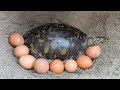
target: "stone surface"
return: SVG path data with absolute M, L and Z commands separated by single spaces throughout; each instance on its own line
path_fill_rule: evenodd
M 84 11 L 64 11 L 60 12 L 42 11 L 1 11 L 0 14 L 0 42 L 1 40 L 0 47 L 0 79 L 120 79 L 120 46 L 119 48 L 120 42 L 120 12 L 107 11 L 88 11 L 90 12 Z M 108 43 L 102 45 L 102 54 L 98 59 L 94 60 L 94 64 L 92 68 L 85 70 L 78 69 L 75 73 L 71 73 L 63 72 L 63 73 L 59 75 L 53 74 L 53 73 L 49 71 L 48 73 L 44 74 L 37 74 L 32 70 L 26 70 L 24 69 L 19 65 L 17 60 L 12 53 L 13 48 L 12 47 L 8 42 L 8 36 L 14 32 L 19 32 L 17 33 L 23 34 L 27 31 L 35 27 L 44 22 L 47 22 L 53 18 L 57 18 L 55 19 L 58 20 L 64 23 L 66 23 L 76 27 L 80 29 L 84 32 L 90 36 L 94 36 L 99 35 L 108 37 L 109 41 Z

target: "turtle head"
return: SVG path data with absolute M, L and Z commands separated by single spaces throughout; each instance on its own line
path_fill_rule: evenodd
M 99 36 L 94 36 L 96 37 L 88 37 L 87 40 L 87 46 L 97 45 L 102 44 L 108 42 L 108 38 Z

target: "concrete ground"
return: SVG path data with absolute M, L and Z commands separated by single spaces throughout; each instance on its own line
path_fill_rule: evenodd
M 1 11 L 0 14 L 0 42 L 1 40 L 0 47 L 0 79 L 120 79 L 120 12 L 106 11 L 88 11 L 90 12 L 84 11 L 63 11 L 59 12 L 43 11 Z M 21 67 L 18 63 L 18 59 L 14 57 L 12 53 L 13 48 L 11 46 L 8 42 L 8 38 L 13 32 L 17 32 L 23 34 L 27 31 L 37 26 L 42 23 L 51 21 L 52 19 L 50 18 L 55 18 L 55 20 L 58 20 L 64 23 L 70 24 L 71 25 L 80 29 L 89 36 L 94 36 L 99 35 L 107 37 L 109 40 L 109 42 L 101 46 L 102 50 L 102 55 L 97 59 L 93 61 L 94 64 L 92 68 L 85 70 L 78 69 L 75 73 L 71 73 L 63 72 L 62 74 L 58 75 L 54 74 L 49 71 L 48 73 L 44 74 L 37 74 L 32 70 L 26 70 Z

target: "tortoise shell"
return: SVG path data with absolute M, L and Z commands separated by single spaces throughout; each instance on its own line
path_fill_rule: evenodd
M 76 59 L 80 52 L 83 52 L 85 48 L 84 44 L 86 39 L 87 35 L 80 30 L 72 26 L 66 24 L 60 23 L 56 23 L 57 22 L 53 23 L 48 23 L 40 25 L 40 26 L 33 29 L 27 32 L 28 33 L 24 35 L 25 43 L 25 44 L 30 50 L 30 54 L 37 58 L 43 57 L 44 58 L 53 60 L 54 59 L 58 59 L 63 60 L 71 58 Z

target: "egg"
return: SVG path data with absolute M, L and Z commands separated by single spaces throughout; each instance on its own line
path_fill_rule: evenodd
M 37 59 L 34 63 L 34 70 L 36 73 L 43 74 L 48 72 L 49 70 L 49 64 L 44 58 L 41 58 Z
M 30 55 L 24 55 L 26 56 L 21 56 L 19 59 L 19 63 L 23 68 L 28 69 L 32 69 L 35 61 L 36 59 L 36 58 Z
M 94 59 L 98 58 L 101 54 L 101 50 L 100 46 L 96 45 L 97 46 L 92 46 L 87 48 L 86 51 L 86 55 L 92 59 Z
M 76 71 L 77 69 L 77 64 L 75 60 L 70 59 L 66 61 L 65 60 L 64 66 L 65 64 L 65 70 L 68 72 L 72 73 Z
M 83 69 L 87 69 L 91 67 L 92 67 L 93 63 L 92 61 L 88 56 L 84 55 L 80 55 L 77 59 L 76 61 L 78 65 L 79 68 Z
M 64 70 L 64 65 L 62 61 L 58 59 L 53 60 L 50 64 L 50 71 L 54 73 L 59 74 L 63 72 Z
M 29 50 L 27 46 L 23 45 L 19 45 L 21 46 L 16 46 L 18 47 L 14 48 L 14 55 L 19 58 L 22 56 L 27 55 L 29 54 Z
M 24 43 L 24 39 L 19 33 L 15 33 L 13 34 L 9 37 L 9 41 L 12 46 L 17 46 L 25 44 Z

